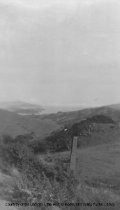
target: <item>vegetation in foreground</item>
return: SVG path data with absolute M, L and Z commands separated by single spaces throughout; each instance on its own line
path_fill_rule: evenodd
M 47 202 L 52 203 L 56 202 L 60 203 L 93 202 L 115 202 L 120 200 L 107 189 L 97 188 L 89 185 L 91 183 L 85 183 L 80 179 L 81 175 L 79 172 L 79 181 L 75 177 L 73 173 L 69 169 L 69 163 L 70 161 L 69 156 L 69 152 L 65 152 L 61 154 L 59 150 L 59 152 L 49 150 L 50 146 L 45 143 L 41 142 L 40 146 L 41 144 L 41 152 L 36 151 L 38 145 L 38 141 L 33 138 L 32 134 L 28 135 L 18 136 L 14 139 L 9 136 L 4 136 L 0 143 L 0 168 L 2 172 L 9 175 L 13 177 L 12 188 L 10 192 L 1 194 L 4 199 L 12 202 L 47 203 Z M 60 207 L 62 210 L 67 209 L 75 210 L 76 209 L 91 209 L 92 206 L 84 207 L 69 207 Z M 113 206 L 111 207 L 101 207 L 102 210 L 107 209 L 119 209 Z M 99 208 L 93 205 L 92 209 L 96 210 Z M 69 142 L 68 140 L 67 150 L 69 151 Z M 63 138 L 63 142 L 67 143 L 66 142 L 66 138 Z
M 5 136 L 1 142 L 0 148 L 0 152 L 1 166 L 3 172 L 13 175 L 15 173 L 13 189 L 11 195 L 5 195 L 7 200 L 14 202 L 31 202 L 29 203 L 35 202 L 44 203 L 51 202 L 49 203 L 58 202 L 60 203 L 65 202 L 71 202 L 76 200 L 76 194 L 75 190 L 77 186 L 77 181 L 74 177 L 73 174 L 68 171 L 68 168 L 64 161 L 60 159 L 52 160 L 50 162 L 50 156 L 43 160 L 38 160 L 34 154 L 32 150 L 31 146 L 22 136 L 18 138 L 13 139 L 9 136 Z

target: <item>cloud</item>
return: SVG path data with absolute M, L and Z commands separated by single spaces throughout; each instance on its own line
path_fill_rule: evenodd
M 86 6 L 90 6 L 94 4 L 103 2 L 104 0 L 33 0 L 35 1 L 31 0 L 0 0 L 0 3 L 3 3 L 7 5 L 11 5 L 24 8 L 32 10 L 34 10 L 47 9 L 53 7 L 61 7 L 65 9 L 66 8 L 74 10 L 75 9 L 79 6 L 83 7 Z M 107 0 L 105 0 L 105 2 L 109 1 Z
M 28 9 L 35 10 L 33 9 L 39 10 L 37 9 L 41 10 L 39 9 L 45 9 L 49 7 L 56 6 L 61 6 L 59 5 L 66 7 L 74 7 L 77 3 L 78 5 L 79 0 L 65 0 L 67 1 L 59 0 L 33 0 L 35 1 L 31 0 L 0 0 L 0 3 L 3 3 L 7 5 L 12 5 L 25 8 Z
M 97 0 L 83 1 L 72 0 L 66 1 L 54 0 L 50 1 L 35 1 L 11 0 L 0 1 L 0 82 L 1 86 L 0 90 L 0 94 L 9 98 L 15 98 L 19 97 L 23 99 L 36 98 L 36 100 L 40 100 L 44 103 L 78 104 L 78 103 L 91 101 L 99 95 L 99 101 L 110 101 L 110 91 L 114 95 L 119 85 L 120 47 L 119 36 L 120 38 L 120 8 L 118 3 L 114 4 L 113 1 L 101 1 Z M 118 93 L 116 98 L 120 99 Z

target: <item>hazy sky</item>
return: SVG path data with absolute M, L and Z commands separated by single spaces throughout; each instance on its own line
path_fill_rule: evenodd
M 103 104 L 116 103 L 120 102 L 120 0 L 0 0 L 0 100 L 23 100 L 41 104 L 68 105 L 95 105 L 99 105 Z

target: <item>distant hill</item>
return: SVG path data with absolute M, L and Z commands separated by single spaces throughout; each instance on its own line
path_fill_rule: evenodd
M 16 101 L 12 102 L 1 102 L 0 104 L 0 108 L 10 111 L 23 115 L 31 115 L 40 114 L 43 110 L 44 112 L 44 108 L 42 106 L 34 104 L 32 104 L 25 102 L 19 101 Z
M 65 112 L 79 110 L 83 108 L 84 107 L 78 106 L 80 107 L 71 107 L 55 106 L 47 106 L 35 104 L 30 103 L 22 101 L 13 101 L 11 102 L 0 102 L 0 108 L 5 110 L 14 112 L 21 115 L 35 115 L 48 114 L 60 112 Z
M 113 109 L 120 110 L 120 104 L 114 104 L 112 105 L 108 106 Z

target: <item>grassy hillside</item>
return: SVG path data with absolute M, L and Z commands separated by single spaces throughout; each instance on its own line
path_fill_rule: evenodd
M 7 134 L 12 135 L 10 136 L 15 136 L 32 132 L 34 132 L 37 137 L 43 138 L 48 135 L 53 131 L 55 131 L 64 127 L 65 126 L 70 126 L 82 120 L 95 115 L 104 115 L 112 118 L 115 122 L 120 122 L 120 110 L 118 109 L 113 108 L 109 107 L 101 107 L 99 108 L 85 109 L 77 111 L 69 112 L 60 112 L 55 114 L 43 115 L 38 116 L 38 115 L 21 116 L 14 112 L 7 111 L 2 109 L 0 109 L 0 135 Z
M 76 123 L 74 122 L 79 122 L 79 121 L 95 115 L 104 115 L 112 118 L 114 121 L 119 122 L 120 122 L 120 109 L 116 109 L 113 105 L 113 107 L 109 106 L 105 106 L 103 107 L 93 108 L 83 109 L 78 111 L 68 112 L 61 112 L 56 114 L 52 114 L 48 115 L 38 116 L 38 118 L 40 117 L 42 119 L 51 119 L 61 125 L 62 124 L 67 124 L 65 125 Z
M 36 119 L 29 116 L 21 116 L 15 113 L 9 111 L 1 110 L 0 111 L 0 136 L 1 136 L 5 134 L 10 135 L 14 137 L 15 136 L 24 134 L 34 132 L 36 136 L 40 136 L 41 138 L 47 135 L 54 130 L 58 129 L 60 126 L 55 122 L 51 119 L 42 119 L 36 118 Z
M 120 169 L 119 165 L 120 161 L 120 143 L 119 139 L 116 139 L 115 142 L 111 142 L 108 144 L 98 145 L 93 147 L 81 149 L 78 150 L 77 159 L 77 169 L 78 176 L 81 180 L 85 182 L 91 186 L 105 188 L 111 189 L 111 191 L 118 193 L 120 196 Z
M 44 139 L 43 138 L 43 143 L 42 145 L 40 141 L 36 141 L 36 145 L 35 143 L 34 146 L 35 150 L 37 153 L 42 152 L 41 148 L 45 148 L 46 146 L 46 150 L 49 150 L 53 152 L 58 152 L 70 150 L 72 143 L 73 136 L 80 136 L 79 139 L 78 146 L 81 147 L 89 147 L 95 145 L 107 143 L 111 142 L 111 136 L 112 138 L 115 134 L 115 137 L 120 135 L 120 132 L 119 125 L 118 125 L 110 118 L 103 115 L 95 115 L 95 116 L 87 118 L 88 119 L 84 120 L 81 121 L 60 129 L 60 130 L 52 132 L 49 136 Z
M 14 139 L 11 141 L 6 140 L 1 144 L 1 148 L 3 153 L 2 158 L 3 163 L 0 163 L 0 196 L 1 200 L 5 200 L 15 202 L 47 202 L 52 203 L 56 202 L 71 203 L 71 202 L 78 203 L 104 203 L 109 202 L 114 204 L 114 206 L 106 207 L 99 207 L 103 210 L 118 210 L 119 208 L 118 204 L 120 200 L 120 196 L 119 175 L 120 170 L 118 166 L 120 158 L 119 149 L 120 145 L 117 141 L 114 143 L 110 143 L 110 146 L 104 144 L 99 146 L 95 146 L 82 149 L 78 149 L 77 154 L 77 166 L 76 168 L 77 180 L 69 169 L 70 154 L 69 152 L 59 153 L 50 153 L 38 156 L 34 156 L 32 152 L 24 140 L 22 136 L 18 139 Z M 61 206 L 59 210 L 79 210 L 77 209 L 84 210 L 96 210 L 100 209 L 97 206 L 79 207 L 69 207 Z M 25 207 L 25 209 L 30 210 L 36 210 L 36 207 Z M 50 208 L 46 207 L 44 210 L 54 210 L 54 208 Z M 20 210 L 25 210 L 21 206 Z M 38 209 L 43 210 L 42 208 Z
M 28 127 L 32 131 L 33 127 L 35 129 L 35 133 L 40 132 L 39 135 L 43 135 L 42 142 L 38 140 L 35 137 L 31 140 L 31 135 L 20 135 L 14 138 L 4 137 L 0 144 L 0 199 L 4 201 L 23 202 L 51 202 L 49 203 L 60 202 L 66 203 L 74 202 L 85 203 L 90 202 L 95 203 L 102 202 L 102 203 L 111 202 L 116 206 L 108 207 L 102 207 L 98 208 L 97 206 L 89 207 L 60 207 L 60 210 L 66 210 L 64 209 L 74 210 L 78 209 L 83 210 L 96 210 L 100 209 L 105 210 L 118 210 L 119 208 L 118 204 L 120 200 L 120 169 L 119 165 L 120 159 L 120 142 L 119 138 L 120 134 L 120 129 L 118 121 L 114 122 L 111 118 L 111 115 L 108 116 L 108 109 L 106 114 L 105 109 L 101 108 L 101 109 L 89 111 L 88 109 L 89 114 L 83 110 L 80 115 L 76 115 L 81 112 L 67 113 L 66 112 L 63 120 L 63 113 L 54 115 L 54 118 L 47 116 L 42 116 L 42 118 L 33 116 L 32 117 L 22 116 L 1 110 L 0 112 L 1 122 L 10 126 L 10 122 L 15 122 L 11 125 L 20 127 L 24 126 L 24 129 L 28 131 Z M 69 167 L 70 161 L 70 138 L 71 133 L 75 125 L 81 131 L 90 123 L 94 123 L 94 126 L 90 134 L 85 136 L 80 136 L 78 144 L 77 155 L 76 178 Z M 44 138 L 52 129 L 55 130 L 49 137 Z M 30 208 L 25 207 L 26 210 L 37 210 L 34 207 Z M 63 128 L 66 124 L 67 121 L 67 132 L 65 132 Z M 87 120 L 79 121 L 86 116 Z M 57 122 L 58 116 L 61 116 Z M 52 207 L 48 210 L 54 210 Z M 93 115 L 93 113 L 97 113 L 97 115 Z M 60 152 L 62 148 L 64 152 Z M 24 208 L 20 208 L 20 210 L 24 210 Z M 51 145 L 54 150 L 51 150 Z M 48 208 L 43 208 L 47 210 Z

